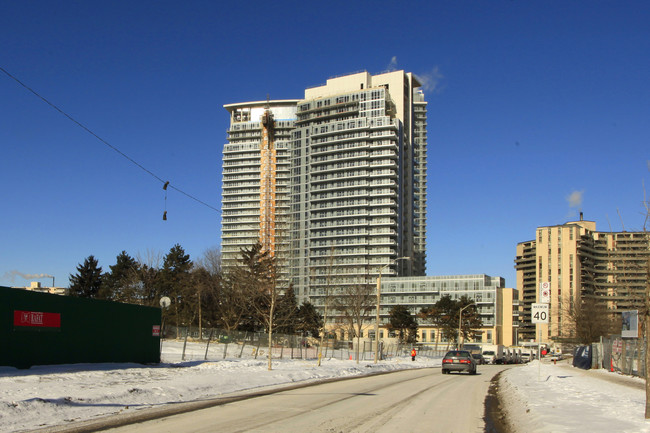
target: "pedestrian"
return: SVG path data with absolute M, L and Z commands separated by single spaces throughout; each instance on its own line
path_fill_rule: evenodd
M 417 353 L 415 348 L 413 348 L 411 352 L 412 361 L 415 361 L 416 356 L 416 352 Z

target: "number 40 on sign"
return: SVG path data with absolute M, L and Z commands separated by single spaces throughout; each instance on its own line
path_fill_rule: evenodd
M 533 303 L 531 307 L 531 323 L 549 323 L 549 304 L 541 303 Z

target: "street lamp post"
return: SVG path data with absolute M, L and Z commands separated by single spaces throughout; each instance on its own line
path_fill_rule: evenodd
M 384 268 L 389 267 L 390 263 L 382 266 L 379 270 L 379 274 L 377 278 L 376 297 L 376 312 L 375 333 L 374 356 L 374 363 L 376 364 L 378 360 L 379 348 L 379 333 L 380 311 L 380 304 L 381 282 L 381 275 Z M 407 260 L 411 257 L 399 257 L 395 259 L 395 263 L 399 260 Z
M 462 316 L 462 312 L 469 307 L 473 305 L 474 304 L 469 304 L 460 309 L 459 317 L 458 336 L 458 350 L 462 349 L 461 348 L 461 336 Z

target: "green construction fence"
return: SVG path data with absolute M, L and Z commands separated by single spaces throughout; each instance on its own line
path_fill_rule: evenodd
M 10 366 L 18 368 L 28 368 L 34 365 L 89 363 L 124 363 L 129 362 L 147 364 L 160 363 L 160 336 L 161 308 L 118 303 L 109 301 L 63 296 L 5 287 L 0 287 L 0 366 Z

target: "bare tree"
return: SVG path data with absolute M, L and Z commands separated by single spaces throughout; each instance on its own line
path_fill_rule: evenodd
M 164 255 L 162 252 L 148 249 L 143 252 L 138 252 L 135 257 L 137 262 L 150 268 L 156 269 L 160 269 L 162 266 Z
M 362 284 L 347 285 L 343 287 L 334 299 L 334 307 L 341 315 L 344 321 L 353 332 L 357 340 L 356 349 L 356 359 L 359 364 L 359 348 L 362 331 L 372 312 L 376 307 L 376 296 L 375 289 L 371 284 Z M 374 337 L 379 339 L 379 336 Z
M 209 248 L 204 251 L 202 256 L 197 260 L 195 261 L 195 265 L 203 268 L 207 271 L 212 275 L 217 275 L 221 273 L 221 253 L 219 249 L 215 247 Z
M 241 276 L 240 272 L 233 269 L 227 269 L 222 275 L 221 285 L 218 298 L 214 299 L 216 311 L 219 323 L 228 331 L 236 330 L 242 323 L 246 317 L 250 314 L 249 301 L 246 294 L 247 290 L 243 290 L 239 280 Z
M 321 366 L 322 352 L 326 330 L 325 328 L 327 325 L 329 304 L 330 300 L 331 282 L 332 268 L 334 257 L 334 247 L 332 246 L 330 250 L 330 255 L 329 260 L 326 286 L 325 290 L 324 307 L 323 319 L 322 323 L 322 327 L 320 331 L 320 342 L 318 354 L 318 366 Z
M 566 313 L 573 328 L 573 332 L 576 342 L 580 344 L 590 344 L 599 340 L 601 336 L 609 335 L 615 332 L 616 322 L 603 303 L 592 297 L 584 297 L 579 301 L 574 303 L 566 308 Z
M 645 300 L 643 319 L 643 325 L 645 340 L 645 363 L 646 369 L 645 373 L 646 381 L 646 394 L 645 419 L 650 419 L 650 382 L 648 379 L 650 372 L 650 252 L 646 263 L 646 271 L 647 275 L 646 280 L 646 289 L 644 298 Z M 646 193 L 645 184 L 643 186 L 643 205 L 645 212 L 643 230 L 646 235 L 646 239 L 648 239 L 647 232 L 647 224 L 650 219 L 650 202 L 647 197 Z M 649 172 L 650 170 L 650 159 L 647 162 Z M 649 250 L 650 248 L 650 240 L 649 242 Z

